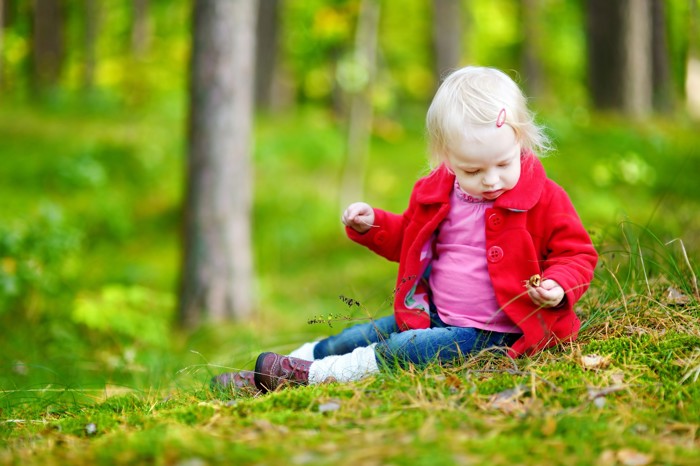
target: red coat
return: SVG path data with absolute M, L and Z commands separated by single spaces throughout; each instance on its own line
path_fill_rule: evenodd
M 500 196 L 486 212 L 486 252 L 489 272 L 499 305 L 524 334 L 508 351 L 511 357 L 532 353 L 561 341 L 574 340 L 581 324 L 572 308 L 590 285 L 597 261 L 597 254 L 568 196 L 563 189 L 547 178 L 543 166 L 536 157 L 529 155 L 522 158 L 521 176 L 516 186 Z M 375 227 L 362 235 L 347 227 L 348 237 L 389 260 L 400 262 L 394 301 L 396 322 L 401 330 L 429 328 L 430 323 L 427 308 L 415 304 L 415 297 L 426 292 L 426 280 L 421 280 L 430 262 L 424 258 L 426 249 L 432 247 L 436 231 L 450 209 L 450 196 L 456 178 L 443 165 L 415 183 L 407 210 L 401 215 L 375 209 Z M 539 309 L 527 295 L 524 284 L 534 273 L 555 281 L 566 291 L 564 301 L 556 309 Z

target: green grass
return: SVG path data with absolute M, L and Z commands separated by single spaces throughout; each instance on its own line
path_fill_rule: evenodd
M 685 121 L 636 123 L 592 115 L 572 121 L 553 114 L 548 122 L 560 151 L 544 161 L 550 175 L 567 189 L 602 253 L 593 287 L 577 308 L 585 323 L 577 343 L 514 361 L 486 353 L 457 365 L 382 374 L 356 383 L 291 388 L 260 397 L 210 391 L 209 377 L 224 371 L 249 368 L 262 350 L 289 351 L 298 344 L 344 328 L 346 318 L 365 319 L 388 312 L 396 267 L 347 241 L 340 227 L 337 184 L 342 168 L 343 136 L 332 115 L 309 108 L 290 115 L 260 118 L 256 136 L 255 242 L 259 312 L 249 321 L 186 331 L 171 329 L 179 259 L 178 238 L 184 154 L 181 131 L 184 126 L 181 111 L 146 114 L 83 114 L 80 109 L 54 110 L 0 107 L 0 329 L 0 463 L 5 464 L 462 464 L 688 464 L 700 463 L 700 308 L 696 286 L 698 241 L 697 134 Z M 403 210 L 412 183 L 426 169 L 420 114 L 408 112 L 403 121 L 381 122 L 373 146 L 365 200 L 392 210 Z M 594 368 L 584 366 L 582 356 L 599 354 L 606 363 Z M 359 300 L 360 306 L 348 308 L 338 296 Z M 309 325 L 308 320 L 325 320 L 329 313 L 341 319 Z
M 649 457 L 649 464 L 695 464 L 700 458 L 697 436 L 700 384 L 683 376 L 699 368 L 699 307 L 691 306 L 681 309 L 693 326 L 665 328 L 659 319 L 652 328 L 643 314 L 627 316 L 624 323 L 637 329 L 612 328 L 601 321 L 571 347 L 514 362 L 488 353 L 449 369 L 435 367 L 376 376 L 354 384 L 290 388 L 257 398 L 209 391 L 204 383 L 150 392 L 103 393 L 96 403 L 63 402 L 63 407 L 34 413 L 23 405 L 10 408 L 16 420 L 3 426 L 6 449 L 0 459 L 18 463 L 78 464 L 144 462 L 167 464 L 191 460 L 243 464 L 552 464 L 592 464 L 603 458 L 632 450 Z M 591 353 L 609 356 L 609 365 L 593 369 L 583 368 L 579 356 Z M 506 390 L 522 386 L 522 392 L 497 404 L 493 400 Z M 594 400 L 591 391 L 611 388 L 611 392 Z

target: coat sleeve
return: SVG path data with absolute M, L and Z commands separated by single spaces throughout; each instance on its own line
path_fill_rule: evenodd
M 542 252 L 544 259 L 542 266 L 544 279 L 551 279 L 557 282 L 564 289 L 566 296 L 564 307 L 571 308 L 581 297 L 588 288 L 593 278 L 598 256 L 593 244 L 568 196 L 561 187 L 552 184 L 553 188 L 548 202 L 540 207 L 547 209 L 548 223 L 542 243 L 545 248 Z
M 364 233 L 359 233 L 351 228 L 346 227 L 346 234 L 353 241 L 366 247 L 381 256 L 391 261 L 399 262 L 401 255 L 403 243 L 405 236 L 406 228 L 415 214 L 418 204 L 417 199 L 417 193 L 423 183 L 425 183 L 425 179 L 422 179 L 417 182 L 412 191 L 407 209 L 402 214 L 398 214 L 379 209 L 374 209 L 375 217 L 374 226 Z
M 406 216 L 374 208 L 375 218 L 374 224 L 377 226 L 370 228 L 366 233 L 359 233 L 350 227 L 346 227 L 346 234 L 353 241 L 366 247 L 381 256 L 391 261 L 399 262 Z

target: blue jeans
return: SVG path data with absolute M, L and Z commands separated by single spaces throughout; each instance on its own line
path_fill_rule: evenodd
M 436 313 L 431 313 L 431 327 L 426 329 L 399 331 L 393 315 L 350 327 L 338 334 L 319 341 L 314 349 L 314 357 L 318 359 L 332 355 L 348 354 L 358 347 L 365 347 L 376 342 L 375 355 L 379 367 L 407 367 L 409 363 L 420 366 L 433 361 L 450 362 L 489 347 L 500 346 L 510 346 L 519 338 L 520 334 L 494 332 L 471 328 L 450 326 L 441 321 Z

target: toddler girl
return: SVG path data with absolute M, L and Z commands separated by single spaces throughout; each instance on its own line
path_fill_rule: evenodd
M 286 383 L 313 384 L 327 380 L 354 381 L 387 368 L 426 364 L 432 361 L 447 363 L 490 347 L 504 347 L 511 358 L 532 353 L 555 344 L 575 339 L 580 325 L 573 308 L 591 283 L 597 259 L 596 252 L 566 192 L 547 177 L 536 154 L 547 150 L 549 141 L 534 121 L 520 88 L 504 73 L 493 68 L 465 67 L 448 76 L 437 91 L 426 116 L 429 147 L 434 169 L 414 185 L 407 210 L 402 214 L 389 213 L 362 202 L 351 204 L 341 216 L 349 238 L 399 265 L 393 315 L 350 327 L 339 334 L 304 345 L 287 356 L 267 352 L 258 357 L 254 372 L 227 373 L 214 378 L 215 386 L 255 387 L 262 392 L 273 390 Z

